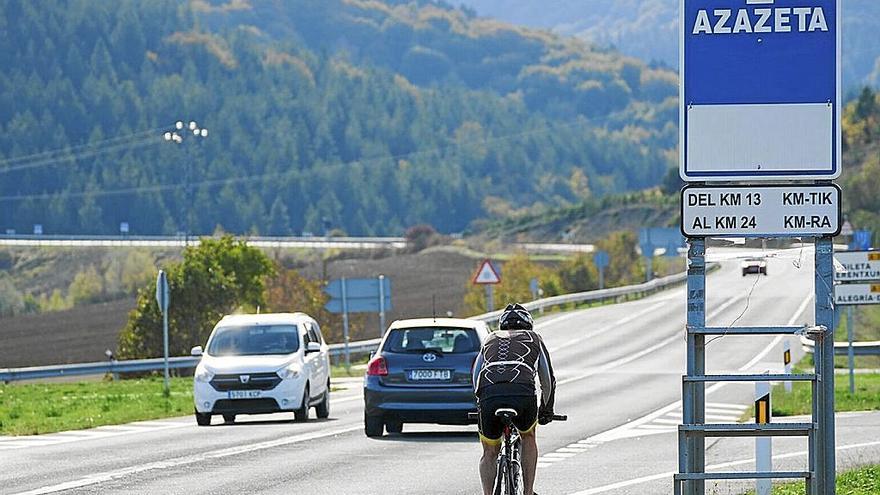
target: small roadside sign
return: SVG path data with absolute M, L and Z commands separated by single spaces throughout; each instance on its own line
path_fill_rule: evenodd
M 845 271 L 841 271 L 835 270 L 834 277 L 835 281 L 871 281 L 880 280 L 880 251 L 844 251 L 834 253 L 834 259 L 844 267 Z
M 839 177 L 841 169 L 840 17 L 840 0 L 810 0 L 803 2 L 788 0 L 679 0 L 681 35 L 680 44 L 680 143 L 681 155 L 680 176 L 687 181 L 738 181 L 800 179 L 830 180 Z
M 164 393 L 167 398 L 170 394 L 169 371 L 169 341 L 168 318 L 168 311 L 170 295 L 170 290 L 165 270 L 160 270 L 157 277 L 156 288 L 156 298 L 158 305 L 163 317 L 163 346 L 164 368 Z
M 169 287 L 166 274 L 164 270 L 160 270 L 157 277 L 156 290 L 156 299 L 160 310 L 163 314 L 167 314 L 169 303 Z
M 479 269 L 473 278 L 473 284 L 478 285 L 492 285 L 501 283 L 501 279 L 500 276 L 492 264 L 490 260 L 486 259 L 482 263 Z
M 608 252 L 600 250 L 594 253 L 593 258 L 594 263 L 598 269 L 602 269 L 608 267 L 610 263 L 610 256 Z
M 855 230 L 852 235 L 852 239 L 850 245 L 850 249 L 855 250 L 869 250 L 872 246 L 872 239 L 873 235 L 872 231 L 868 230 Z
M 841 189 L 833 184 L 823 185 L 780 186 L 687 186 L 682 189 L 681 208 L 681 232 L 689 237 L 795 237 L 837 235 L 841 227 Z
M 853 305 L 880 304 L 880 284 L 840 284 L 834 286 L 835 300 L 835 305 Z

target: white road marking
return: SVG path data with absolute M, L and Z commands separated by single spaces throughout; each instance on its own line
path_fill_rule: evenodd
M 681 335 L 676 334 L 654 345 L 623 358 L 608 363 L 588 372 L 558 381 L 556 386 L 559 386 L 578 381 L 626 364 L 640 358 L 681 339 Z M 725 310 L 745 296 L 739 296 L 730 299 L 721 305 L 706 318 L 708 319 L 713 318 Z
M 620 426 L 577 442 L 594 446 L 614 440 L 652 434 L 664 433 L 677 431 L 677 426 L 682 419 L 681 401 L 676 401 L 649 414 Z M 707 415 L 707 419 L 718 421 L 737 422 L 740 416 L 749 406 L 726 403 L 706 403 L 706 412 L 739 413 L 735 416 L 722 414 Z M 677 335 L 672 338 L 663 341 L 639 352 L 632 356 L 609 363 L 596 370 L 560 381 L 557 385 L 568 383 L 594 375 L 611 367 L 622 365 L 657 349 L 681 337 Z M 749 369 L 771 352 L 784 336 L 779 336 L 737 371 L 741 372 Z M 731 298 L 720 305 L 706 316 L 707 321 L 715 318 L 745 296 Z M 786 325 L 793 325 L 802 314 L 814 295 L 809 294 L 801 303 Z M 729 383 L 717 383 L 706 390 L 706 396 L 719 390 Z M 664 419 L 664 416 L 673 419 Z
M 576 492 L 569 495 L 594 495 L 611 491 L 656 480 L 667 479 L 671 480 L 676 472 L 672 471 L 663 473 L 645 476 Z M 706 466 L 706 470 L 714 470 L 743 465 L 754 465 L 755 459 L 752 458 L 717 464 Z M 835 447 L 837 452 L 868 447 L 872 447 L 880 445 L 880 441 L 870 442 L 840 446 Z M 805 457 L 809 453 L 806 451 L 798 451 L 798 452 L 776 455 L 772 456 L 774 460 L 779 460 L 798 457 Z
M 74 489 L 106 482 L 127 476 L 155 470 L 174 468 L 213 459 L 223 458 L 261 450 L 294 444 L 316 439 L 343 434 L 362 429 L 362 425 L 358 425 L 329 431 L 323 431 L 291 436 L 285 438 L 194 454 L 161 461 L 152 462 L 100 473 L 96 473 L 73 481 L 47 486 L 24 492 L 20 492 L 15 495 L 39 495 Z
M 649 313 L 650 313 L 666 305 L 664 302 L 659 302 L 649 307 L 621 319 L 607 326 L 621 326 Z M 563 344 L 547 350 L 552 354 L 558 350 L 567 348 L 574 344 L 594 337 L 608 331 L 604 327 L 603 329 L 595 331 L 568 341 Z M 547 323 L 554 323 L 558 321 L 555 320 Z M 573 315 L 577 315 L 579 313 L 573 313 Z

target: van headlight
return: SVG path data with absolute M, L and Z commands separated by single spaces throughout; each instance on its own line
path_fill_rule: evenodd
M 211 381 L 215 375 L 213 371 L 203 365 L 199 365 L 196 369 L 194 377 L 196 381 L 206 383 Z
M 277 373 L 281 378 L 285 380 L 290 379 L 294 379 L 298 377 L 301 371 L 301 366 L 297 364 L 292 364 L 277 371 Z

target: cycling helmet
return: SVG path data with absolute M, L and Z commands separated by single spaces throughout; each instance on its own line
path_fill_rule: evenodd
M 499 328 L 502 330 L 533 330 L 533 320 L 528 310 L 518 303 L 513 304 L 508 304 L 501 316 L 499 320 Z

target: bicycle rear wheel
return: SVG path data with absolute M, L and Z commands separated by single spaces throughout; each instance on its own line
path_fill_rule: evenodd
M 494 485 L 493 494 L 496 495 L 506 495 L 506 491 L 504 490 L 506 473 L 507 471 L 508 461 L 505 455 L 502 454 L 498 460 L 496 477 Z

